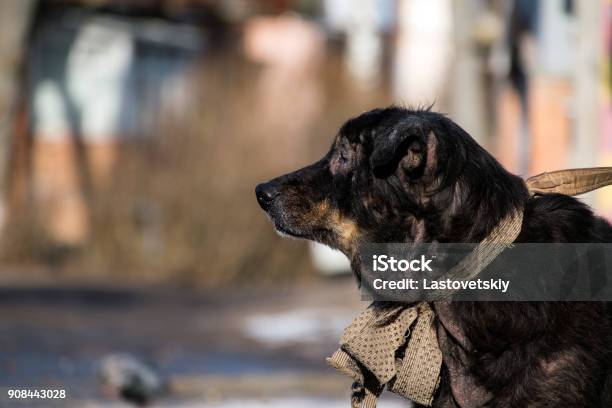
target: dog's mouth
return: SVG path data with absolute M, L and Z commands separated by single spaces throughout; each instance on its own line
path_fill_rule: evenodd
M 295 229 L 287 226 L 283 219 L 284 217 L 278 215 L 278 212 L 274 211 L 266 210 L 265 212 L 268 218 L 274 226 L 275 230 L 280 236 L 285 237 L 305 239 L 308 239 L 307 235 Z
M 306 239 L 307 237 L 303 234 L 287 228 L 279 223 L 273 221 L 276 232 L 280 235 L 284 237 L 289 237 Z
M 255 190 L 256 196 L 258 203 L 269 219 L 273 224 L 277 233 L 282 236 L 287 237 L 303 239 L 314 239 L 309 212 L 311 209 L 304 205 L 302 197 L 294 192 L 287 190 L 283 193 L 282 191 L 282 185 L 276 182 L 266 182 L 258 185 Z
M 285 202 L 277 194 L 274 198 L 262 199 L 258 198 L 259 203 L 266 215 L 273 225 L 276 231 L 280 236 L 299 239 L 316 240 L 318 235 L 322 230 L 314 229 L 309 225 L 303 225 L 303 219 L 308 217 L 304 213 L 295 211 L 292 205 Z

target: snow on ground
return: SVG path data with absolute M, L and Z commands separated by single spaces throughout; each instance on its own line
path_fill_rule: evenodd
M 307 343 L 318 342 L 322 339 L 339 339 L 345 327 L 349 325 L 355 313 L 349 310 L 343 311 L 335 311 L 315 309 L 302 308 L 274 314 L 260 314 L 249 316 L 244 320 L 243 329 L 245 335 L 267 345 L 274 346 L 289 343 Z

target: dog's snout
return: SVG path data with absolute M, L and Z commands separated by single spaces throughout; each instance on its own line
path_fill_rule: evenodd
M 274 184 L 267 182 L 269 183 L 262 183 L 257 186 L 255 191 L 256 193 L 257 200 L 259 204 L 263 210 L 268 210 L 271 204 L 274 199 L 279 193 L 277 186 L 273 185 Z

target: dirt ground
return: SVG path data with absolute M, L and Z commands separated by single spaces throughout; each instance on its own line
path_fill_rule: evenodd
M 327 366 L 323 359 L 335 350 L 341 331 L 364 306 L 351 277 L 320 280 L 282 288 L 244 288 L 201 292 L 175 288 L 120 288 L 96 285 L 60 285 L 50 282 L 35 285 L 7 282 L 0 285 L 0 384 L 2 407 L 124 407 L 128 406 L 102 385 L 97 373 L 99 361 L 110 353 L 129 353 L 153 366 L 168 385 L 169 391 L 154 402 L 152 406 L 165 407 L 339 407 L 348 406 L 348 394 L 351 381 Z M 66 389 L 66 400 L 8 400 L 5 395 L 10 388 Z M 407 405 L 387 396 L 380 403 L 381 408 Z

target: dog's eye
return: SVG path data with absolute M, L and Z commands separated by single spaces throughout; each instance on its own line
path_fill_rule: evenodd
M 346 164 L 348 161 L 348 159 L 345 153 L 341 151 L 339 154 L 339 162 L 343 164 Z

